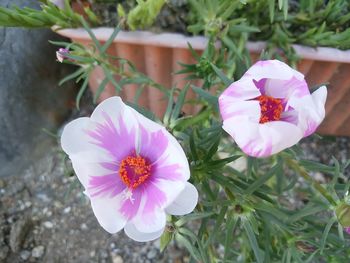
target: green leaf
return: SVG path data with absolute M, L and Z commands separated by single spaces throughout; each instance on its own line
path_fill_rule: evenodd
M 247 235 L 249 242 L 254 253 L 256 259 L 258 263 L 263 263 L 263 257 L 260 252 L 260 248 L 258 246 L 257 240 L 255 234 L 251 225 L 248 220 L 244 220 L 243 223 L 243 227 Z
M 218 111 L 218 99 L 217 97 L 212 95 L 200 88 L 192 85 L 191 87 L 193 91 L 199 95 L 199 97 L 203 99 L 210 104 Z
M 207 110 L 205 110 L 194 116 L 188 116 L 180 118 L 172 122 L 171 121 L 170 127 L 171 129 L 176 130 L 183 130 L 187 128 L 203 121 L 209 118 L 211 112 Z
M 262 176 L 259 176 L 257 180 L 247 189 L 243 192 L 247 195 L 249 195 L 251 194 L 264 184 L 273 176 L 278 172 L 282 173 L 283 172 L 281 168 L 282 166 L 280 162 L 279 161 L 276 165 Z
M 283 2 L 283 10 L 284 20 L 287 20 L 288 14 L 288 6 L 289 8 L 288 0 L 283 0 L 284 4 Z
M 183 217 L 176 222 L 175 223 L 176 226 L 179 227 L 183 226 L 185 224 L 190 221 L 206 218 L 211 216 L 215 214 L 214 212 L 203 212 L 199 213 L 192 213 L 188 215 L 183 216 Z
M 118 27 L 116 27 L 111 35 L 106 42 L 102 47 L 101 49 L 102 53 L 106 52 L 109 47 L 113 42 L 117 35 L 120 31 L 120 28 Z
M 120 91 L 122 90 L 121 86 L 117 83 L 114 77 L 111 72 L 112 71 L 108 69 L 106 65 L 102 64 L 101 65 L 101 66 L 103 70 L 105 76 L 115 88 L 116 91 Z
M 275 4 L 275 0 L 268 0 L 269 14 L 270 19 L 270 23 L 273 23 L 274 19 Z
M 225 85 L 226 86 L 228 87 L 233 81 L 226 76 L 219 68 L 212 63 L 210 63 L 210 64 L 212 68 L 215 72 L 217 75 Z
M 207 254 L 204 249 L 203 246 L 198 238 L 196 234 L 195 234 L 190 230 L 186 228 L 181 228 L 179 229 L 179 233 L 180 233 L 187 236 L 198 245 L 198 249 L 200 254 L 201 260 L 201 262 L 205 263 L 209 263 L 208 257 Z
M 81 21 L 84 28 L 87 32 L 92 40 L 98 51 L 102 54 L 103 54 L 103 52 L 100 42 L 99 42 L 87 23 L 84 18 L 81 18 Z
M 238 218 L 233 216 L 232 213 L 229 217 L 228 215 L 228 221 L 226 224 L 227 228 L 225 237 L 224 250 L 224 257 L 223 262 L 227 262 L 229 255 L 230 250 L 230 246 L 234 237 L 234 230 L 236 225 L 238 221 Z
M 71 74 L 65 77 L 61 80 L 60 79 L 59 86 L 60 86 L 66 82 L 68 81 L 76 78 L 82 74 L 84 74 L 85 70 L 83 67 L 80 67 L 80 68 Z
M 320 254 L 322 255 L 326 242 L 329 232 L 332 226 L 336 221 L 337 223 L 337 219 L 336 217 L 332 217 L 327 224 L 322 235 L 322 237 L 320 243 Z
M 160 238 L 160 252 L 163 252 L 164 250 L 168 245 L 171 241 L 173 237 L 173 233 L 166 230 L 165 230 Z
M 190 86 L 188 82 L 183 89 L 181 91 L 178 97 L 174 108 L 171 115 L 171 122 L 177 119 L 179 115 L 184 104 L 186 95 L 188 90 Z
M 175 87 L 172 87 L 171 91 L 170 92 L 170 96 L 169 96 L 167 108 L 163 118 L 163 122 L 165 126 L 168 126 L 170 122 L 170 117 L 172 112 L 174 99 L 174 93 Z
M 200 254 L 198 250 L 186 237 L 179 233 L 176 233 L 175 236 L 175 240 L 184 246 L 185 246 L 188 251 L 193 258 L 199 262 L 201 261 Z
M 309 204 L 311 205 L 307 205 L 302 209 L 297 212 L 295 212 L 289 217 L 288 222 L 291 223 L 295 222 L 307 216 L 308 216 L 327 210 L 325 207 L 319 205 Z
M 80 88 L 76 98 L 76 106 L 79 111 L 80 108 L 80 101 L 82 96 L 86 90 L 88 86 L 89 77 L 90 73 L 88 72 L 87 72 L 84 77 L 84 81 L 81 87 Z
M 194 58 L 198 61 L 200 60 L 200 56 L 198 54 L 193 48 L 189 42 L 187 44 L 191 54 L 192 54 L 193 58 Z
M 97 101 L 103 91 L 108 83 L 109 79 L 108 81 L 108 78 L 104 78 L 99 85 L 97 90 L 95 94 L 94 93 L 93 102 L 95 105 Z
M 223 206 L 220 211 L 216 218 L 215 223 L 213 230 L 209 236 L 209 237 L 204 246 L 207 247 L 213 242 L 214 242 L 217 235 L 220 234 L 220 228 L 224 221 L 227 210 L 227 206 Z M 226 227 L 226 224 L 225 225 Z

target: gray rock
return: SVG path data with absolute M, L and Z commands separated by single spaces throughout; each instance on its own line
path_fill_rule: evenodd
M 27 234 L 32 227 L 33 226 L 33 222 L 28 218 L 23 218 L 25 219 L 20 219 L 15 222 L 11 227 L 10 234 L 10 247 L 13 252 L 18 252 L 21 248 L 22 244 L 23 244 Z
M 116 254 L 112 253 L 114 254 L 111 254 L 111 257 L 112 263 L 124 263 L 124 261 L 122 257 L 120 255 Z
M 55 226 L 54 225 L 52 222 L 48 221 L 47 221 L 43 223 L 44 227 L 48 229 L 51 229 Z
M 154 259 L 157 255 L 158 251 L 155 249 L 151 249 L 147 254 L 147 258 L 150 259 Z
M 0 247 L 0 260 L 2 260 L 6 259 L 9 252 L 9 248 L 7 246 L 4 246 Z
M 72 71 L 71 67 L 56 62 L 55 52 L 57 47 L 50 44 L 47 40 L 63 40 L 48 29 L 29 30 L 18 28 L 0 28 L 0 121 L 0 177 L 21 172 L 25 166 L 34 161 L 38 157 L 45 153 L 52 140 L 48 135 L 44 133 L 43 129 L 54 131 L 58 125 L 62 123 L 68 112 L 68 106 L 74 99 L 72 83 L 65 87 L 58 87 L 59 80 Z M 8 6 L 13 5 L 39 7 L 38 1 L 28 0 L 0 0 L 0 6 Z
M 23 250 L 22 252 L 21 250 L 20 257 L 21 259 L 25 261 L 25 260 L 29 259 L 30 255 L 31 257 L 31 252 L 27 250 Z
M 45 247 L 43 246 L 38 246 L 34 248 L 33 247 L 32 254 L 31 252 L 33 258 L 40 258 L 44 255 Z

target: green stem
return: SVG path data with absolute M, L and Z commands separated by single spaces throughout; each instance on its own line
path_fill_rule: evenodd
M 287 161 L 286 159 L 288 165 L 294 170 L 300 174 L 307 182 L 311 183 L 312 186 L 326 199 L 327 199 L 330 204 L 335 205 L 336 205 L 336 202 L 330 194 L 329 194 L 327 189 L 322 186 L 319 182 L 315 181 L 315 179 L 309 175 L 309 173 L 294 160 L 288 158 Z
M 226 194 L 229 198 L 231 200 L 235 200 L 235 196 L 229 188 L 225 187 L 224 190 Z

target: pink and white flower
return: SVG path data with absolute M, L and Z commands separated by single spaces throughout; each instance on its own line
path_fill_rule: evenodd
M 57 61 L 61 62 L 62 63 L 66 58 L 67 60 L 67 56 L 65 56 L 69 54 L 69 50 L 65 48 L 60 48 L 57 52 L 56 50 L 56 55 Z
M 347 234 L 350 234 L 350 227 L 345 227 L 344 230 Z
M 61 144 L 64 151 L 69 155 L 74 169 L 80 181 L 85 188 L 86 195 L 90 198 L 93 211 L 101 226 L 110 233 L 115 233 L 124 228 L 125 233 L 132 239 L 142 242 L 156 239 L 162 234 L 166 223 L 166 214 L 177 215 L 183 215 L 192 212 L 197 203 L 198 193 L 195 187 L 186 181 L 190 178 L 189 166 L 185 153 L 175 138 L 162 126 L 146 118 L 123 103 L 119 97 L 113 97 L 104 101 L 95 109 L 90 118 L 86 117 L 75 120 L 66 125 L 62 133 Z
M 268 60 L 266 61 L 259 61 L 252 66 L 243 76 L 240 80 L 234 82 L 223 92 L 219 98 L 220 113 L 223 119 L 223 129 L 228 132 L 242 150 L 248 155 L 256 157 L 266 157 L 274 154 L 294 145 L 301 139 L 313 133 L 325 117 L 325 103 L 327 95 L 327 90 L 324 85 L 311 94 L 310 93 L 303 74 L 291 68 L 284 63 L 277 60 Z

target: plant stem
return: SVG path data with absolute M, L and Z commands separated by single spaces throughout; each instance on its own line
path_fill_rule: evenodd
M 287 159 L 286 159 L 288 166 L 289 166 L 294 170 L 300 174 L 307 182 L 311 183 L 314 188 L 326 199 L 327 199 L 330 204 L 335 205 L 336 205 L 336 201 L 333 198 L 328 192 L 326 188 L 325 188 L 311 176 L 309 174 L 306 170 L 297 163 L 298 162 L 289 158 Z

